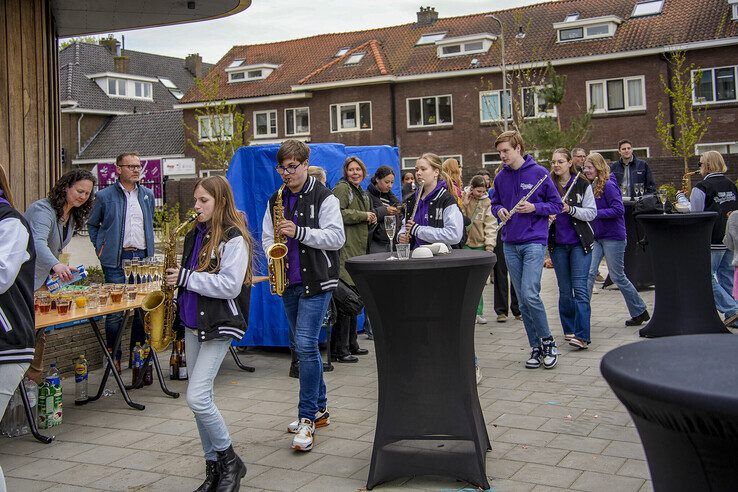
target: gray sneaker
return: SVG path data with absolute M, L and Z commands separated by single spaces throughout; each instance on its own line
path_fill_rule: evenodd
M 558 355 L 558 350 L 555 343 L 554 339 L 552 337 L 549 339 L 545 339 L 542 341 L 543 349 L 543 362 L 544 368 L 548 369 L 552 369 L 557 363 Z
M 531 353 L 530 358 L 525 362 L 525 367 L 531 369 L 535 369 L 540 367 L 543 355 L 543 349 L 540 347 L 533 347 Z

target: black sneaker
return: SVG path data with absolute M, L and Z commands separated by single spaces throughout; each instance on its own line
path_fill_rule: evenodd
M 543 349 L 540 347 L 533 347 L 531 353 L 530 358 L 525 362 L 525 367 L 531 369 L 535 369 L 540 367 L 543 356 Z
M 645 322 L 646 321 L 650 320 L 650 316 L 647 310 L 644 311 L 644 312 L 639 315 L 628 320 L 625 323 L 626 326 L 638 326 Z
M 542 340 L 543 350 L 543 362 L 544 368 L 549 369 L 553 368 L 557 363 L 558 355 L 558 351 L 555 342 L 552 336 L 550 338 Z

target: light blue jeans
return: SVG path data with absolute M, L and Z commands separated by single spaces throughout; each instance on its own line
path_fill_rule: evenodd
M 231 447 L 231 439 L 225 422 L 214 402 L 214 381 L 224 358 L 231 344 L 231 338 L 219 338 L 200 342 L 194 330 L 185 328 L 185 344 L 189 382 L 187 387 L 186 400 L 188 405 L 194 414 L 206 460 L 217 461 L 217 451 L 223 451 Z
M 300 385 L 298 411 L 298 419 L 306 418 L 314 421 L 317 410 L 326 408 L 327 404 L 326 386 L 323 377 L 323 365 L 318 344 L 320 332 L 331 297 L 331 292 L 310 296 L 304 296 L 304 288 L 301 284 L 287 288 L 284 292 L 282 299 L 291 334 L 290 338 L 294 340 L 295 346 L 300 362 Z
M 592 254 L 585 254 L 583 247 L 579 245 L 556 245 L 551 255 L 559 289 L 559 314 L 564 334 L 573 334 L 578 339 L 590 343 L 590 318 L 591 314 L 590 295 L 588 288 L 588 276 L 591 264 Z
M 625 301 L 628 310 L 631 317 L 635 317 L 643 313 L 647 308 L 645 303 L 635 288 L 625 274 L 624 269 L 624 257 L 626 245 L 626 240 L 596 240 L 593 247 L 591 264 L 589 272 L 588 285 L 588 291 L 591 295 L 598 267 L 603 256 L 604 255 L 610 278 L 614 284 L 618 287 Z
M 511 281 L 517 294 L 519 307 L 531 348 L 541 346 L 541 340 L 551 336 L 544 305 L 540 297 L 541 281 L 546 246 L 542 244 L 530 243 L 520 244 L 504 243 L 504 254 Z
M 730 250 L 711 250 L 711 278 L 714 297 L 716 308 L 727 317 L 729 317 L 738 312 L 738 302 L 732 297 L 733 285 L 734 267 L 732 266 L 733 254 Z

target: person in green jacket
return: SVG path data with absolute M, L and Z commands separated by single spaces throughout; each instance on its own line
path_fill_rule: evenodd
M 367 173 L 366 166 L 358 157 L 351 156 L 346 159 L 343 166 L 343 176 L 336 185 L 333 192 L 338 199 L 344 226 L 346 241 L 340 252 L 340 271 L 339 278 L 351 287 L 355 285 L 345 267 L 345 263 L 348 258 L 366 254 L 368 250 L 368 245 L 370 228 L 376 225 L 377 219 L 367 192 L 360 187 Z M 331 338 L 331 355 L 333 360 L 340 362 L 358 362 L 356 355 L 365 355 L 369 351 L 359 347 L 357 339 L 357 317 L 348 315 L 341 312 L 340 306 L 338 306 L 338 317 Z

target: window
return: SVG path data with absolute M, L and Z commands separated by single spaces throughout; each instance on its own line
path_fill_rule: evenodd
M 229 82 L 234 81 L 245 80 L 246 78 L 246 73 L 244 72 L 234 72 L 229 74 Z
M 272 110 L 268 111 L 254 111 L 254 138 L 271 137 L 276 137 L 278 132 L 277 125 L 277 110 Z
M 536 118 L 556 115 L 556 107 L 550 108 L 544 94 L 540 92 L 541 87 L 526 87 L 522 89 L 522 102 L 523 116 L 526 118 Z
M 638 17 L 653 15 L 661 13 L 663 8 L 664 0 L 653 0 L 649 1 L 643 1 L 636 4 L 631 15 L 631 18 Z
M 348 52 L 350 48 L 348 47 L 343 47 L 339 49 L 334 56 L 335 58 L 343 56 Z
M 402 159 L 402 169 L 414 169 L 417 161 L 420 157 L 407 157 Z M 440 159 L 443 161 L 450 158 L 456 159 L 461 167 L 463 167 L 462 160 L 462 155 L 439 155 Z
M 567 41 L 581 39 L 584 37 L 583 28 L 572 28 L 570 29 L 563 29 L 559 30 L 559 41 Z
M 151 83 L 147 82 L 134 82 L 134 91 L 135 97 L 140 98 L 151 98 L 151 93 L 152 87 Z
M 609 33 L 609 27 L 606 23 L 593 26 L 586 28 L 586 37 L 589 38 L 607 36 Z
M 263 74 L 262 70 L 255 70 L 251 71 L 248 71 L 247 74 L 247 78 L 252 79 L 258 78 L 262 78 L 262 74 Z
M 692 70 L 693 88 L 693 104 L 700 104 L 729 102 L 738 100 L 736 89 L 736 66 L 726 67 L 703 69 L 697 81 L 699 70 Z
M 594 113 L 604 113 L 624 111 L 646 110 L 645 95 L 645 80 L 643 76 L 637 76 L 628 78 L 592 81 L 587 81 L 587 103 L 589 108 L 593 108 Z
M 728 3 L 731 4 L 732 12 L 732 20 L 737 21 L 738 21 L 738 0 L 728 0 Z
M 617 149 L 605 149 L 601 150 L 590 150 L 590 152 L 595 152 L 601 154 L 606 161 L 611 162 L 617 161 L 620 157 Z M 640 148 L 633 148 L 634 155 L 640 158 L 647 158 L 651 155 L 648 147 L 642 147 Z
M 159 81 L 165 86 L 174 97 L 178 100 L 182 98 L 184 94 L 170 79 L 162 77 L 158 77 Z
M 579 12 L 574 12 L 572 13 L 567 15 L 564 21 L 565 22 L 572 22 L 578 20 L 580 15 Z
M 485 52 L 488 50 L 484 48 L 484 43 L 480 41 L 473 42 L 455 45 L 442 46 L 442 54 L 448 56 L 453 55 L 468 54 Z
M 502 163 L 499 152 L 492 152 L 490 153 L 486 153 L 482 154 L 482 163 L 483 167 L 488 167 L 495 168 Z
M 450 38 L 436 41 L 437 49 L 437 56 L 440 58 L 487 52 L 496 38 L 493 34 L 486 33 Z
M 293 108 L 285 110 L 285 135 L 291 136 L 300 135 L 306 135 L 310 133 L 309 112 L 309 108 L 305 107 L 301 108 Z
M 499 90 L 487 91 L 480 92 L 480 122 L 484 123 L 489 122 L 500 121 L 504 118 L 510 120 L 512 115 L 512 110 L 510 94 L 509 88 L 503 95 L 503 91 Z
M 199 141 L 226 140 L 231 139 L 233 132 L 233 117 L 230 113 L 226 115 L 220 115 L 202 116 L 198 117 L 198 123 Z
M 372 129 L 371 102 L 356 102 L 352 103 L 335 104 L 330 106 L 330 110 L 331 132 L 370 130 Z
M 420 98 L 407 98 L 408 128 L 418 127 L 448 125 L 452 125 L 452 99 L 451 95 L 445 95 Z
M 563 22 L 554 23 L 553 26 L 557 31 L 557 38 L 559 43 L 590 39 L 596 39 L 614 36 L 618 25 L 623 22 L 621 18 L 612 15 L 586 19 L 579 19 L 579 14 L 575 13 L 567 16 Z
M 258 80 L 267 78 L 274 70 L 278 68 L 278 65 L 265 63 L 246 65 L 233 65 L 237 62 L 234 62 L 224 70 L 228 75 L 228 83 Z
M 111 95 L 126 96 L 126 80 L 122 79 L 108 78 L 108 94 Z
M 362 52 L 360 53 L 355 53 L 349 56 L 345 62 L 344 64 L 347 65 L 352 65 L 357 64 L 362 60 L 365 55 L 366 54 Z
M 697 144 L 695 147 L 695 154 L 700 155 L 711 150 L 720 152 L 722 154 L 738 154 L 738 141 L 736 142 L 714 143 Z
M 416 46 L 419 45 L 433 44 L 437 41 L 442 40 L 445 36 L 447 32 L 439 32 L 435 33 L 429 33 L 421 35 L 417 42 L 416 41 Z
M 233 68 L 241 66 L 244 61 L 244 59 L 237 59 L 233 61 L 232 61 L 227 68 Z

